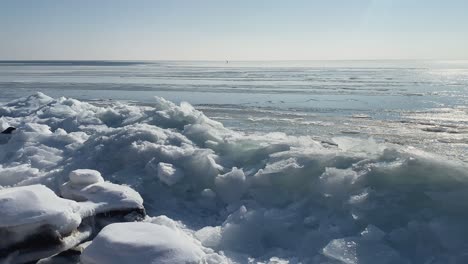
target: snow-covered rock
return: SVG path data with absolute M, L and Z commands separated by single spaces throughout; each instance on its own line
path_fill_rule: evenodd
M 83 229 L 78 231 L 78 227 L 82 220 L 80 213 L 80 207 L 77 202 L 60 198 L 53 191 L 42 185 L 31 185 L 29 186 L 8 188 L 0 190 L 0 232 L 1 236 L 0 243 L 0 251 L 2 255 L 0 258 L 11 263 L 19 263 L 34 260 L 54 254 L 70 248 L 86 238 L 90 235 L 90 230 Z
M 133 212 L 137 212 L 142 218 L 144 214 L 143 200 L 138 192 L 127 186 L 115 184 L 110 182 L 105 182 L 98 171 L 86 169 L 73 170 L 69 175 L 70 181 L 69 181 L 61 186 L 61 193 L 64 198 L 80 201 L 80 213 L 83 218 L 100 214 L 122 213 L 124 214 Z
M 110 263 L 114 264 L 141 263 L 175 264 L 186 263 L 198 263 L 205 254 L 197 241 L 182 233 L 162 225 L 150 223 L 119 223 L 106 226 L 85 250 L 81 256 L 81 262 L 84 264 L 103 264 Z
M 0 221 L 0 228 L 5 234 L 0 242 L 0 247 L 4 248 L 16 243 L 21 242 L 33 235 L 42 228 L 48 228 L 52 231 L 56 231 L 60 235 L 64 235 L 69 234 L 78 227 L 81 222 L 81 217 L 79 213 L 80 206 L 74 201 L 63 199 L 57 196 L 53 191 L 42 185 L 32 185 L 29 186 L 9 188 L 0 190 L 0 210 L 1 214 Z

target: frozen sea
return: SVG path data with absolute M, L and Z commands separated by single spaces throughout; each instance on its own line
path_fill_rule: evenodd
M 0 135 L 0 263 L 79 263 L 86 264 L 125 263 L 328 264 L 468 264 L 468 61 L 377 61 L 227 62 L 75 61 L 2 61 L 0 65 L 0 130 L 16 126 L 13 132 Z
M 468 160 L 468 61 L 304 61 L 242 62 L 146 61 L 1 61 L 0 66 L 0 100 L 4 102 L 39 91 L 54 97 L 63 96 L 90 101 L 122 100 L 134 104 L 152 103 L 155 95 L 177 103 L 187 101 L 213 119 L 221 122 L 227 127 L 242 131 L 269 132 L 284 132 L 291 135 L 308 135 L 320 140 L 342 135 L 366 138 L 371 137 L 375 140 L 413 146 L 466 161 Z

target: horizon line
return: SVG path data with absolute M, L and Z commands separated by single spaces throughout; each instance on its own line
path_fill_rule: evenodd
M 294 61 L 298 62 L 327 61 L 388 61 L 468 61 L 468 58 L 456 59 L 405 59 L 400 58 L 396 59 L 257 59 L 251 60 L 237 59 L 233 60 L 227 59 L 209 59 L 205 60 L 201 59 L 0 59 L 0 62 L 39 62 L 64 61 L 62 62 L 71 61 L 82 61 L 86 62 L 95 61 L 121 61 L 125 62 L 126 61 L 130 62 L 134 61 L 149 62 L 165 61 L 184 62 L 192 61 L 195 62 L 223 62 L 227 61 L 232 62 L 290 62 Z

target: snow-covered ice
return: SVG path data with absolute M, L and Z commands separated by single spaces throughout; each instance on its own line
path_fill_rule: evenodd
M 0 225 L 3 235 L 0 243 L 0 247 L 4 248 L 23 241 L 33 235 L 43 227 L 47 227 L 54 231 L 57 231 L 59 235 L 65 235 L 70 233 L 78 227 L 81 222 L 81 217 L 79 213 L 79 206 L 76 202 L 58 197 L 53 191 L 42 185 L 27 186 L 8 188 L 0 191 L 0 210 L 2 214 L 0 218 Z
M 92 216 L 97 214 L 114 212 L 115 211 L 124 211 L 129 212 L 133 210 L 143 211 L 143 200 L 139 194 L 128 186 L 120 185 L 109 182 L 105 182 L 98 171 L 86 169 L 78 169 L 70 172 L 69 177 L 70 181 L 62 185 L 60 189 L 62 197 L 81 202 L 80 205 L 81 206 L 80 211 L 82 217 Z
M 76 185 L 88 185 L 97 183 L 104 182 L 104 180 L 99 172 L 94 170 L 84 169 L 76 169 L 78 170 L 71 171 L 69 175 L 69 179 L 71 184 Z
M 157 172 L 158 178 L 163 182 L 170 186 L 176 183 L 182 179 L 184 175 L 182 171 L 180 169 L 176 168 L 171 164 L 162 162 L 158 162 Z
M 183 233 L 165 226 L 151 223 L 119 223 L 109 225 L 102 230 L 99 234 L 84 251 L 81 257 L 82 264 L 92 264 L 147 263 L 174 264 L 185 263 L 198 263 L 202 258 L 205 253 L 201 249 L 199 244 L 188 236 Z
M 79 213 L 80 206 L 77 202 L 58 197 L 53 191 L 42 185 L 32 185 L 28 186 L 14 187 L 0 190 L 0 232 L 1 236 L 0 245 L 0 262 L 13 263 L 20 263 L 34 260 L 58 253 L 71 247 L 76 245 L 89 236 L 89 231 L 77 230 L 82 220 L 81 216 Z
M 145 209 L 148 215 L 141 223 L 116 224 L 112 220 L 91 243 L 82 256 L 84 263 L 102 263 L 146 258 L 168 261 L 186 260 L 210 263 L 375 263 L 441 263 L 467 263 L 468 228 L 465 224 L 467 218 L 468 164 L 459 160 L 452 160 L 411 147 L 355 138 L 335 137 L 328 139 L 326 144 L 306 136 L 291 136 L 281 133 L 245 133 L 231 130 L 210 119 L 187 103 L 177 104 L 156 97 L 153 104 L 139 106 L 120 102 L 92 104 L 69 98 L 52 98 L 39 93 L 0 106 L 1 125 L 18 127 L 6 144 L 0 144 L 0 192 L 11 195 L 21 188 L 41 188 L 52 201 L 59 199 L 71 204 L 78 219 L 109 212 Z M 149 255 L 137 254 L 147 248 Z M 23 221 L 13 215 L 10 221 Z M 34 211 L 41 203 L 29 206 Z M 129 255 L 113 259 L 119 253 Z M 67 229 L 77 228 L 79 221 Z M 0 201 L 6 205 L 9 199 Z M 43 205 L 56 207 L 53 203 Z M 6 243 L 16 243 L 9 239 Z

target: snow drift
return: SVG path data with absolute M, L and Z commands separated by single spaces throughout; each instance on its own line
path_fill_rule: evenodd
M 149 217 L 144 220 L 151 230 L 171 237 L 186 236 L 191 242 L 183 243 L 177 239 L 165 242 L 137 235 L 124 241 L 109 235 L 110 230 L 126 233 L 141 228 L 136 224 L 115 224 L 106 226 L 81 257 L 88 264 L 96 259 L 108 261 L 113 247 L 100 255 L 95 248 L 122 243 L 135 248 L 135 255 L 150 242 L 153 251 L 164 248 L 189 261 L 212 263 L 300 263 L 468 263 L 468 228 L 465 223 L 468 218 L 468 165 L 460 161 L 450 160 L 406 146 L 399 146 L 349 138 L 331 138 L 332 144 L 323 144 L 308 137 L 293 137 L 280 133 L 248 134 L 231 131 L 184 102 L 179 106 L 158 97 L 152 106 L 140 106 L 116 102 L 111 104 L 92 104 L 68 98 L 53 98 L 40 93 L 0 106 L 0 129 L 13 126 L 18 128 L 7 142 L 0 145 L 0 184 L 7 192 L 15 187 L 43 184 L 63 197 L 94 204 L 83 211 L 100 212 L 99 200 L 109 197 L 121 197 L 114 209 L 138 206 L 142 202 L 135 190 L 142 196 Z M 114 192 L 112 186 L 131 186 Z M 77 169 L 95 170 L 101 174 L 83 171 L 76 173 Z

